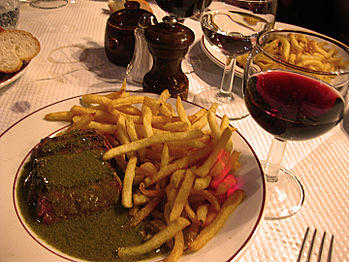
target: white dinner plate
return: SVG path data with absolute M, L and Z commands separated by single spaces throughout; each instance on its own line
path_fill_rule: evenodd
M 44 261 L 48 262 L 71 261 L 80 261 L 56 250 L 37 237 L 22 219 L 17 207 L 15 190 L 18 176 L 32 149 L 39 143 L 41 139 L 50 135 L 65 127 L 68 123 L 48 121 L 43 119 L 48 112 L 67 111 L 74 105 L 79 104 L 80 97 L 76 96 L 46 106 L 34 112 L 20 120 L 0 135 L 0 160 L 1 172 L 0 195 L 0 208 L 1 212 L 0 229 L 1 234 L 0 243 L 0 262 Z M 246 193 L 245 199 L 230 217 L 227 222 L 217 235 L 205 246 L 197 252 L 185 254 L 179 261 L 234 261 L 242 254 L 258 230 L 262 219 L 266 192 L 265 180 L 259 160 L 251 147 L 239 132 L 234 132 L 233 138 L 235 149 L 241 152 L 241 168 L 237 174 L 238 182 Z M 201 109 L 194 104 L 183 102 L 188 115 Z M 175 99 L 170 99 L 171 103 L 175 104 Z M 159 261 L 158 257 L 149 261 Z M 154 97 L 158 96 L 153 94 L 145 94 Z
M 29 64 L 29 62 L 27 62 L 23 64 L 22 68 L 18 71 L 14 73 L 4 74 L 6 73 L 0 73 L 0 89 L 14 82 L 20 78 L 25 72 Z
M 224 68 L 226 59 L 225 55 L 219 51 L 219 49 L 208 42 L 204 36 L 202 36 L 202 38 L 200 42 L 201 43 L 201 47 L 203 51 L 208 57 L 208 58 L 221 68 Z M 279 22 L 275 22 L 275 28 L 278 29 L 295 29 L 307 31 L 312 31 L 307 29 L 293 25 L 288 24 Z M 243 75 L 243 69 L 237 65 L 235 67 L 235 73 L 238 77 L 242 77 Z

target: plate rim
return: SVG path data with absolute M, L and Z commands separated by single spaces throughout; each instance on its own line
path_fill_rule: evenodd
M 234 260 L 241 256 L 243 252 L 249 245 L 261 226 L 261 222 L 264 216 L 264 211 L 266 199 L 266 187 L 265 176 L 259 159 L 256 153 L 250 144 L 238 129 L 236 132 L 240 138 L 248 148 L 251 154 L 252 154 L 257 165 L 260 173 L 262 184 L 261 183 L 262 197 L 260 210 L 258 210 L 258 216 L 256 216 L 256 221 L 253 225 L 246 238 L 237 250 L 230 257 L 228 261 Z M 19 160 L 20 164 L 16 169 L 16 175 L 12 179 L 12 194 L 11 198 L 12 202 L 12 209 L 14 209 L 18 220 L 20 221 L 21 225 L 30 236 L 33 239 L 51 253 L 52 253 L 67 261 L 81 261 L 77 258 L 75 258 L 63 253 L 57 253 L 56 249 L 47 244 L 43 245 L 40 241 L 45 242 L 41 239 L 37 240 L 27 228 L 23 223 L 18 211 L 16 205 L 15 189 L 18 176 L 18 172 L 20 171 L 28 156 L 35 147 L 35 144 L 34 147 L 26 153 L 24 158 Z M 7 128 L 4 132 L 0 134 L 0 139 L 4 137 L 8 132 L 21 122 L 43 110 L 61 103 L 71 100 L 79 99 L 84 94 L 80 94 L 59 100 L 51 103 L 47 105 L 43 106 L 28 114 L 23 117 L 17 121 Z M 133 93 L 138 93 L 155 95 L 157 94 L 140 91 L 127 91 Z M 195 103 L 189 101 L 184 101 L 194 107 L 203 108 Z M 104 91 L 94 92 L 90 94 L 99 94 L 111 92 L 116 90 L 109 91 Z M 53 133 L 65 128 L 70 125 L 65 125 L 65 126 L 57 128 Z M 157 261 L 158 258 L 152 258 Z M 52 134 L 47 134 L 48 137 Z M 216 116 L 221 119 L 218 115 Z

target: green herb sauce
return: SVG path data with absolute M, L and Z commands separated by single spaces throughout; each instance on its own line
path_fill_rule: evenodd
M 64 253 L 77 258 L 90 261 L 135 261 L 160 255 L 169 251 L 165 248 L 161 248 L 159 253 L 153 252 L 144 256 L 140 257 L 127 258 L 123 259 L 116 257 L 116 250 L 118 247 L 136 245 L 142 243 L 143 239 L 139 234 L 144 225 L 142 224 L 130 230 L 125 230 L 121 228 L 129 219 L 128 210 L 123 208 L 119 205 L 114 208 L 105 210 L 101 212 L 90 215 L 76 216 L 72 218 L 60 221 L 51 225 L 41 224 L 35 220 L 31 209 L 26 202 L 24 195 L 24 181 L 30 171 L 27 164 L 18 180 L 16 191 L 20 211 L 21 215 L 28 227 L 49 245 Z

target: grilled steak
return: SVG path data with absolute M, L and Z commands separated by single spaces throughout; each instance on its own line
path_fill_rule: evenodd
M 117 204 L 121 188 L 121 182 L 115 171 L 111 162 L 102 160 L 102 155 L 110 147 L 105 137 L 93 130 L 75 130 L 63 135 L 51 138 L 46 138 L 42 140 L 37 148 L 32 155 L 32 169 L 25 183 L 27 203 L 35 208 L 35 214 L 42 223 L 49 224 L 55 223 L 62 219 L 66 219 L 76 215 L 87 214 L 105 209 L 113 206 Z

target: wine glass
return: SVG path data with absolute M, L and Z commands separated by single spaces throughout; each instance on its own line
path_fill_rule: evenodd
M 222 109 L 222 114 L 226 114 L 231 120 L 241 119 L 247 116 L 248 112 L 244 103 L 240 87 L 233 92 L 233 84 L 236 60 L 237 56 L 244 54 L 250 51 L 253 46 L 258 35 L 265 31 L 269 30 L 274 26 L 276 10 L 277 0 L 213 0 L 207 9 L 202 11 L 201 20 L 201 26 L 206 40 L 218 50 L 226 56 L 226 61 L 223 76 L 221 82 L 219 91 L 214 87 L 207 88 L 194 96 L 194 102 L 206 108 L 210 107 L 211 104 L 215 102 L 219 104 L 218 114 Z
M 63 7 L 67 5 L 68 1 L 69 0 L 33 0 L 30 2 L 30 6 L 37 8 L 44 9 L 54 9 Z
M 288 171 L 280 167 L 287 141 L 293 141 L 310 139 L 321 135 L 337 125 L 342 119 L 348 108 L 349 64 L 349 47 L 333 39 L 319 34 L 303 32 L 295 30 L 272 30 L 259 36 L 255 47 L 249 56 L 245 69 L 243 91 L 245 103 L 252 118 L 265 130 L 274 136 L 272 144 L 264 167 L 267 183 L 267 198 L 265 214 L 266 219 L 272 220 L 285 218 L 291 216 L 300 210 L 304 201 L 304 190 L 299 180 Z M 305 50 L 309 53 L 304 55 Z
M 210 0 L 184 0 L 186 1 L 180 0 L 156 0 L 156 2 L 159 7 L 170 15 L 175 17 L 177 21 L 183 23 L 185 18 L 191 17 L 199 14 L 203 6 L 203 2 L 206 1 L 212 1 Z M 186 55 L 183 60 L 182 64 L 184 73 L 190 74 L 189 73 L 194 73 L 194 68 L 190 60 L 187 55 Z M 196 59 L 197 63 L 200 63 L 197 61 Z

